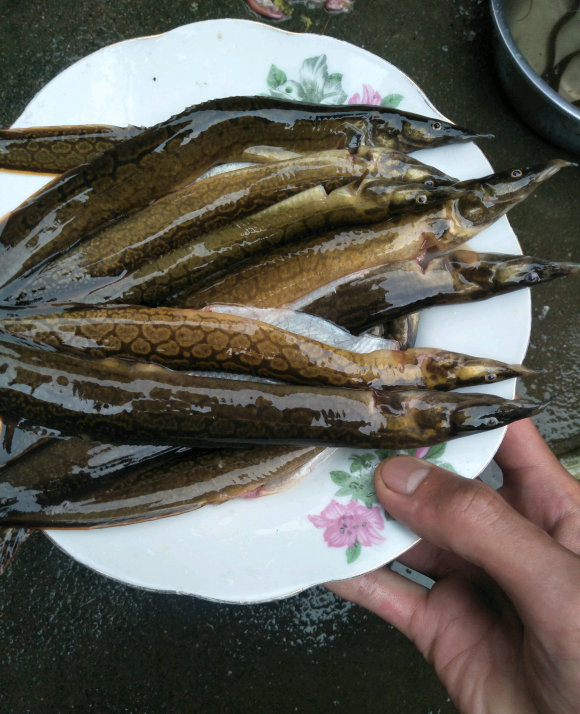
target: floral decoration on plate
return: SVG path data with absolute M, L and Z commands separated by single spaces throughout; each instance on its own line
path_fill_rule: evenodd
M 403 99 L 403 95 L 399 93 L 390 93 L 383 96 L 368 83 L 363 83 L 361 92 L 356 92 L 349 97 L 342 87 L 343 74 L 339 72 L 328 73 L 327 55 L 323 54 L 318 56 L 308 57 L 302 62 L 297 79 L 289 79 L 285 71 L 274 64 L 271 65 L 266 81 L 269 88 L 269 95 L 283 99 L 322 104 L 364 104 L 397 107 Z
M 332 482 L 339 487 L 330 503 L 318 514 L 309 514 L 308 518 L 315 527 L 323 530 L 323 537 L 329 548 L 346 548 L 346 563 L 353 563 L 361 554 L 363 546 L 372 546 L 386 540 L 379 532 L 384 529 L 384 521 L 394 520 L 391 515 L 380 507 L 374 486 L 374 472 L 379 462 L 388 457 L 398 454 L 406 454 L 419 458 L 425 458 L 439 467 L 454 471 L 453 465 L 446 461 L 441 460 L 445 452 L 447 444 L 443 443 L 430 447 L 422 447 L 410 450 L 376 450 L 350 454 L 348 458 L 350 462 L 349 471 L 332 469 L 329 473 Z M 341 503 L 335 498 L 349 498 L 348 503 Z

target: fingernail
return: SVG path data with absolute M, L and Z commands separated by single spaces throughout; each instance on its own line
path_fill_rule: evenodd
M 400 458 L 395 458 L 385 462 L 379 466 L 379 475 L 385 485 L 391 490 L 404 495 L 411 495 L 416 489 L 428 473 L 430 469 L 428 465 L 418 459 L 410 457 L 402 457 Z

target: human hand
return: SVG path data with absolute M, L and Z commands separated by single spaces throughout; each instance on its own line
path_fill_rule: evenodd
M 571 713 L 580 711 L 580 486 L 559 463 L 529 419 L 511 424 L 495 459 L 504 474 L 504 484 L 498 493 L 480 481 L 468 480 L 414 458 L 396 455 L 378 466 L 374 479 L 378 498 L 390 514 L 424 538 L 399 561 L 437 581 L 429 590 L 386 568 L 350 580 L 326 584 L 331 591 L 378 614 L 411 639 L 436 672 L 459 711 L 471 713 Z

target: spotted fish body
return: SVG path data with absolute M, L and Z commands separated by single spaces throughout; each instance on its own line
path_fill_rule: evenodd
M 451 389 L 459 386 L 486 383 L 525 374 L 524 368 L 436 349 L 377 350 L 364 354 L 335 347 L 256 320 L 223 313 L 165 308 L 109 307 L 68 309 L 59 314 L 40 314 L 32 312 L 13 318 L 0 319 L 0 330 L 15 336 L 81 355 L 96 357 L 123 357 L 157 363 L 177 369 L 224 371 L 277 379 L 289 383 L 326 385 L 354 388 L 408 388 Z
M 58 174 L 76 167 L 93 159 L 117 144 L 142 132 L 144 128 L 133 126 L 122 127 L 103 125 L 79 125 L 77 126 L 56 126 L 6 129 L 0 130 L 0 168 L 15 170 Z
M 103 442 L 185 445 L 201 445 L 276 443 L 312 445 L 340 445 L 361 448 L 412 448 L 432 444 L 473 431 L 497 427 L 536 412 L 540 405 L 535 402 L 505 400 L 494 396 L 423 390 L 382 391 L 258 383 L 221 378 L 197 377 L 153 364 L 111 358 L 97 359 L 49 351 L 12 337 L 0 337 L 0 412 L 9 418 L 22 417 L 58 430 L 65 436 L 81 433 Z

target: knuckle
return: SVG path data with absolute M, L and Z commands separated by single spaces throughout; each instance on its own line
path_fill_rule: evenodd
M 475 526 L 481 524 L 489 527 L 501 519 L 504 509 L 505 503 L 493 489 L 479 481 L 465 481 L 454 492 L 451 500 L 450 507 L 453 519 L 462 523 L 467 522 Z

